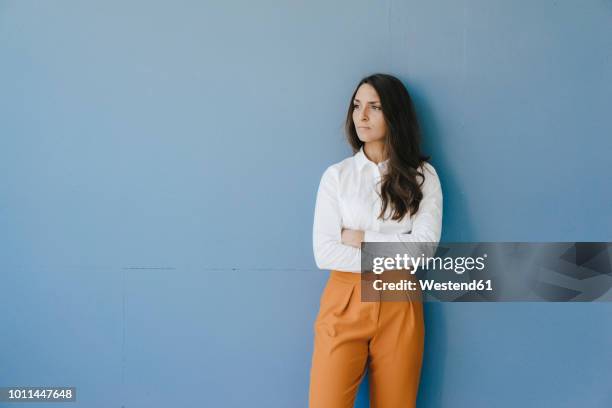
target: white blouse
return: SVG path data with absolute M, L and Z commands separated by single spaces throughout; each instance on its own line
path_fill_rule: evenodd
M 423 196 L 418 212 L 410 217 L 406 216 L 400 221 L 393 221 L 389 219 L 381 220 L 377 218 L 381 210 L 380 187 L 379 181 L 388 164 L 388 160 L 377 165 L 367 158 L 362 148 L 352 156 L 330 166 L 323 173 L 317 193 L 313 229 L 313 243 L 314 255 L 317 267 L 322 269 L 361 273 L 361 249 L 341 243 L 341 234 L 342 228 L 365 231 L 364 242 L 425 242 L 438 243 L 441 235 L 443 202 L 441 185 L 436 170 L 430 163 L 424 162 L 420 171 L 426 175 L 422 188 Z M 392 213 L 388 205 L 386 218 Z M 422 181 L 418 176 L 417 181 Z

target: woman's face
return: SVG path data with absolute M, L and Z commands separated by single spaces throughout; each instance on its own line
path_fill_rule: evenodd
M 387 128 L 382 109 L 379 97 L 375 89 L 370 84 L 364 83 L 358 89 L 353 102 L 354 106 L 353 113 L 353 120 L 358 137 L 363 142 L 369 142 L 383 140 L 387 132 Z

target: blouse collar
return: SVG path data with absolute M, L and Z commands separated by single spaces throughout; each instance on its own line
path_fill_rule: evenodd
M 381 163 L 377 164 L 370 160 L 366 155 L 364 151 L 364 146 L 362 145 L 360 149 L 354 156 L 355 161 L 358 169 L 360 170 L 367 165 L 376 166 L 384 170 L 388 165 L 389 159 L 387 159 Z

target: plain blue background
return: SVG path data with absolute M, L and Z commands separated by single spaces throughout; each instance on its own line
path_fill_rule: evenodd
M 376 71 L 400 76 L 413 95 L 424 130 L 426 152 L 432 155 L 444 188 L 444 241 L 612 241 L 612 154 L 612 4 L 609 0 L 575 1 L 229 1 L 14 1 L 0 1 L 0 386 L 77 386 L 78 407 L 306 407 L 314 320 L 327 272 L 316 269 L 312 252 L 312 221 L 316 189 L 325 167 L 352 154 L 341 131 L 351 93 L 360 78 Z M 612 303 L 571 304 L 426 304 L 426 347 L 418 407 L 612 407 Z M 367 384 L 363 382 L 356 406 L 367 407 Z

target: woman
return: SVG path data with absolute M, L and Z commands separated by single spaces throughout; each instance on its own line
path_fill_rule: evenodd
M 420 131 L 411 97 L 401 81 L 391 75 L 375 74 L 361 80 L 351 98 L 345 125 L 347 138 L 354 155 L 328 167 L 323 174 L 317 194 L 313 230 L 313 247 L 317 267 L 332 271 L 320 300 L 320 308 L 314 326 L 315 335 L 310 378 L 309 408 L 337 408 L 352 407 L 360 383 L 368 366 L 370 382 L 370 407 L 375 408 L 415 407 L 420 376 L 424 338 L 423 310 L 421 301 L 408 298 L 402 302 L 361 302 L 361 242 L 416 242 L 439 243 L 441 232 L 443 203 L 441 185 L 435 169 L 420 152 Z

